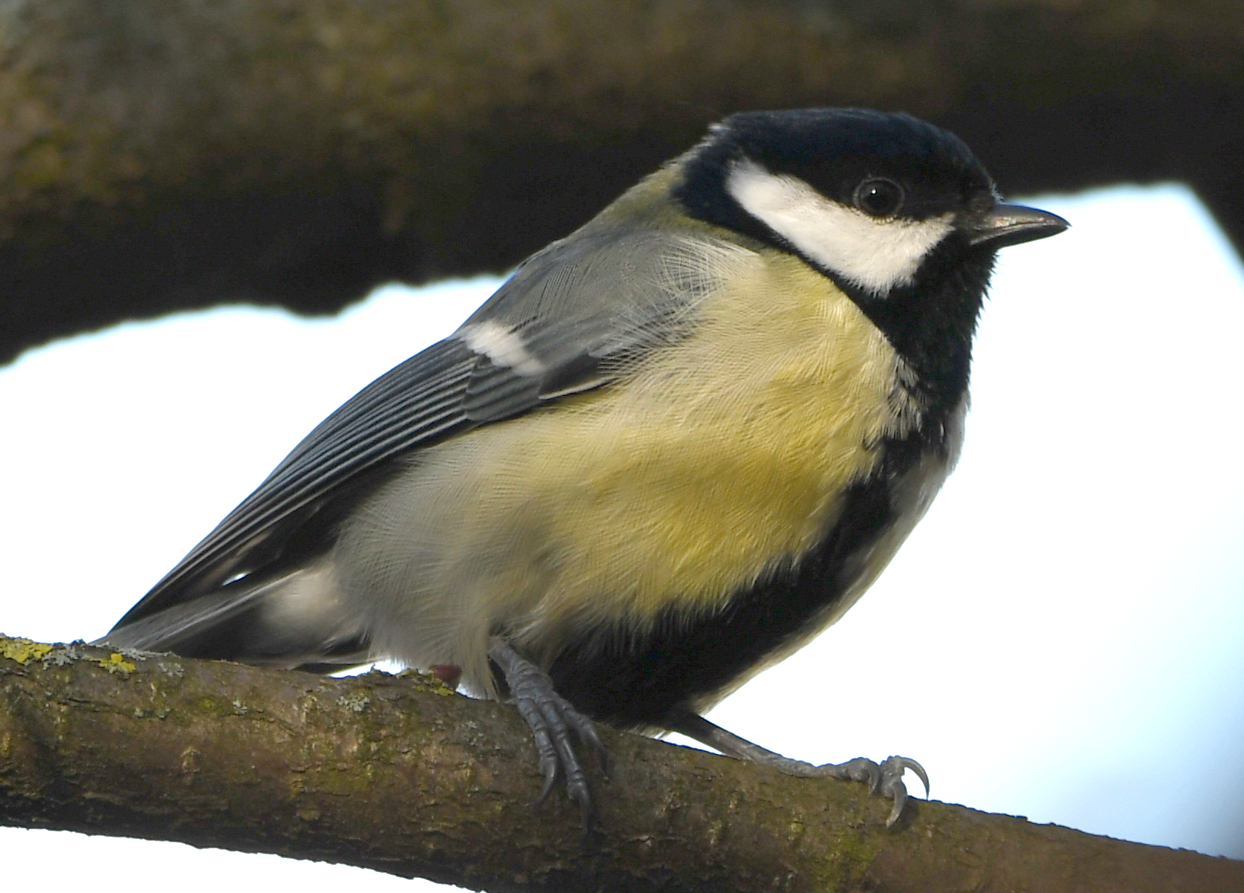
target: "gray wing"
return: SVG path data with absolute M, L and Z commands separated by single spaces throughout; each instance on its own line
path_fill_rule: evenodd
M 455 334 L 412 357 L 367 386 L 316 427 L 261 484 L 116 624 L 114 631 L 224 588 L 253 591 L 256 584 L 297 567 L 330 547 L 340 519 L 396 466 L 391 460 L 482 425 L 520 415 L 557 398 L 607 384 L 652 349 L 682 337 L 691 329 L 696 301 L 715 286 L 713 256 L 720 246 L 701 237 L 658 238 L 647 232 L 591 225 L 531 257 Z

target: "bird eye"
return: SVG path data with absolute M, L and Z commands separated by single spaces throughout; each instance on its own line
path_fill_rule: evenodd
M 886 218 L 895 214 L 902 203 L 904 196 L 903 188 L 889 179 L 871 178 L 862 182 L 856 189 L 854 195 L 854 203 L 857 208 L 872 217 L 879 218 Z

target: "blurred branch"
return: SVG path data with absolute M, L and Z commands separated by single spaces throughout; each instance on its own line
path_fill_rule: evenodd
M 1008 193 L 1074 189 L 1123 181 L 1180 180 L 1194 185 L 1239 245 L 1244 244 L 1244 182 L 1236 162 L 1244 153 L 1244 22 L 1236 0 L 930 0 L 882 4 L 869 0 L 554 0 L 536 5 L 493 0 L 404 3 L 370 0 L 12 0 L 0 5 L 0 363 L 32 344 L 120 320 L 238 300 L 282 304 L 301 312 L 332 312 L 388 278 L 411 282 L 502 268 L 574 227 L 642 174 L 697 140 L 707 122 L 742 108 L 845 104 L 907 109 L 956 130 L 974 147 Z
M 152 838 L 350 864 L 488 890 L 604 889 L 682 891 L 1039 889 L 1045 891 L 1238 891 L 1244 884 L 1244 863 L 1118 841 L 933 802 L 916 802 L 907 822 L 893 833 L 883 829 L 888 806 L 849 782 L 802 780 L 709 754 L 605 730 L 614 765 L 609 780 L 593 777 L 601 813 L 599 832 L 585 839 L 577 807 L 558 794 L 537 805 L 540 782 L 528 731 L 513 709 L 466 698 L 412 673 L 338 679 L 157 655 L 122 654 L 87 645 L 50 646 L 0 637 L 0 824 Z

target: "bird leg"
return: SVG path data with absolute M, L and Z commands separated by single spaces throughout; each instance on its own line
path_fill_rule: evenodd
M 594 809 L 587 777 L 572 740 L 572 732 L 585 745 L 598 754 L 603 771 L 607 771 L 607 753 L 591 721 L 557 693 L 548 675 L 530 661 L 520 655 L 501 637 L 493 637 L 490 642 L 489 657 L 500 669 L 506 681 L 514 703 L 533 733 L 544 784 L 540 797 L 541 802 L 546 798 L 560 777 L 564 777 L 568 794 L 582 808 L 586 825 L 591 826 L 594 821 Z
M 927 795 L 929 788 L 928 775 L 918 761 L 893 755 L 880 764 L 866 758 L 858 758 L 839 764 L 827 764 L 819 766 L 785 757 L 761 747 L 726 730 L 691 711 L 681 710 L 671 715 L 664 724 L 671 731 L 675 731 L 737 759 L 757 762 L 800 777 L 829 777 L 866 783 L 873 794 L 891 799 L 893 806 L 885 826 L 892 827 L 900 817 L 908 798 L 907 790 L 902 780 L 905 770 L 910 769 L 921 779 Z

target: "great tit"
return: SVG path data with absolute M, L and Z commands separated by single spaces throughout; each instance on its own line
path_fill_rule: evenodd
M 990 176 L 958 137 L 908 115 L 853 109 L 741 112 L 712 127 L 704 140 L 633 187 L 575 232 L 530 257 L 457 331 L 375 380 L 313 430 L 256 489 L 124 616 L 104 639 L 114 646 L 325 672 L 384 658 L 457 676 L 476 695 L 514 700 L 534 732 L 547 793 L 559 777 L 590 816 L 591 794 L 575 741 L 603 753 L 592 722 L 655 733 L 677 730 L 735 757 L 760 760 L 800 774 L 825 774 L 865 781 L 894 800 L 891 823 L 903 808 L 903 770 L 924 771 L 905 757 L 814 767 L 775 755 L 706 721 L 700 714 L 762 669 L 789 655 L 842 616 L 874 581 L 927 508 L 959 456 L 966 409 L 972 339 L 998 248 L 1058 234 L 1067 221 L 1043 211 L 1001 203 Z

